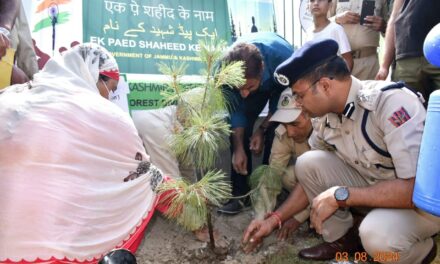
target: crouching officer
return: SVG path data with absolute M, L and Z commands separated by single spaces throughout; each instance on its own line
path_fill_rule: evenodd
M 282 186 L 290 192 L 296 187 L 297 181 L 294 171 L 295 161 L 298 157 L 310 149 L 308 140 L 312 132 L 312 124 L 308 115 L 302 111 L 293 98 L 291 88 L 286 88 L 281 94 L 276 111 L 270 119 L 271 122 L 278 122 L 280 123 L 275 130 L 275 136 L 273 142 L 269 161 L 269 165 L 275 168 L 282 168 L 284 171 L 281 176 Z M 285 240 L 304 222 L 309 218 L 309 208 L 307 208 L 295 215 L 290 219 L 285 221 L 277 235 L 278 240 Z M 254 204 L 253 205 L 256 212 L 255 219 L 263 219 L 271 214 L 266 214 L 268 210 L 272 211 L 276 205 L 277 199 L 271 199 L 266 196 L 266 210 L 259 210 L 258 205 Z
M 393 83 L 382 81 L 360 81 L 350 74 L 343 60 L 337 56 L 338 46 L 335 41 L 328 39 L 307 43 L 276 69 L 275 74 L 278 81 L 284 85 L 291 87 L 297 101 L 311 117 L 318 117 L 314 126 L 314 132 L 309 140 L 312 150 L 305 153 L 296 161 L 295 172 L 301 187 L 311 205 L 310 219 L 312 227 L 322 236 L 325 242 L 314 247 L 301 250 L 299 254 L 301 258 L 321 260 L 345 257 L 349 252 L 358 256 L 364 254 L 359 237 L 366 252 L 377 261 L 403 263 L 428 263 L 434 259 L 436 251 L 436 245 L 431 237 L 440 230 L 440 218 L 434 216 L 415 208 L 412 199 L 416 168 L 426 112 L 417 94 L 412 92 L 401 83 Z M 278 221 L 268 218 L 269 224 L 261 229 L 252 227 L 245 233 L 244 242 L 259 241 L 276 227 Z M 292 203 L 282 205 L 276 212 L 282 222 L 302 209 L 291 199 L 287 199 Z M 363 221 L 355 221 L 349 209 L 361 207 L 370 208 Z

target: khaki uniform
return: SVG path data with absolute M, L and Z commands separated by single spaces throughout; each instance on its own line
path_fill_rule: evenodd
M 21 3 L 19 12 L 15 21 L 14 27 L 12 28 L 10 37 L 11 41 L 11 46 L 15 51 L 15 56 L 17 67 L 21 69 L 27 75 L 29 79 L 32 79 L 33 75 L 39 71 L 38 67 L 36 54 L 34 50 L 32 39 L 28 22 L 26 18 L 25 11 Z
M 404 81 L 407 85 L 416 89 L 422 93 L 427 100 L 432 91 L 440 89 L 440 67 L 437 67 L 429 63 L 424 56 L 418 56 L 416 57 L 409 57 L 397 60 L 396 62 L 395 69 L 392 73 L 392 80 L 399 80 Z
M 271 154 L 269 160 L 269 165 L 274 165 L 281 168 L 287 168 L 285 173 L 282 177 L 283 186 L 290 191 L 294 187 L 297 182 L 294 170 L 294 165 L 289 165 L 293 161 L 299 156 L 310 149 L 308 142 L 298 143 L 293 140 L 294 139 L 288 137 L 286 131 L 285 127 L 283 125 L 279 125 L 275 131 L 275 135 L 272 146 L 271 150 Z M 308 208 L 293 216 L 298 222 L 302 223 L 308 219 L 309 215 L 309 208 Z
M 334 186 L 347 186 L 358 187 L 369 186 L 384 180 L 415 178 L 416 168 L 426 112 L 416 95 L 405 88 L 391 89 L 381 92 L 382 88 L 392 83 L 369 81 L 362 82 L 352 76 L 352 84 L 342 117 L 332 113 L 313 121 L 314 131 L 309 142 L 313 150 L 306 153 L 299 158 L 296 165 L 295 172 L 310 201 L 320 193 Z M 416 210 L 406 209 L 373 209 L 365 217 L 359 229 L 361 240 L 366 251 L 373 256 L 375 252 L 399 252 L 399 263 L 420 263 L 430 250 L 433 244 L 431 236 L 440 230 L 440 218 Z M 323 223 L 323 237 L 325 241 L 332 242 L 342 237 L 353 224 L 352 216 L 348 210 L 340 209 Z
M 341 24 L 343 27 L 349 41 L 351 47 L 353 59 L 353 68 L 351 74 L 362 80 L 374 80 L 375 77 L 379 69 L 379 63 L 378 59 L 377 48 L 379 45 L 379 32 L 373 30 L 359 24 Z M 363 0 L 335 0 L 329 12 L 329 16 L 331 16 L 333 20 L 335 15 L 340 14 L 346 11 L 351 11 L 360 14 L 361 12 Z M 375 9 L 374 14 L 387 20 L 388 14 L 388 9 L 387 0 L 375 0 Z

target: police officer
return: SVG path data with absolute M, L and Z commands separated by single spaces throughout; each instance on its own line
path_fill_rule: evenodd
M 322 235 L 325 242 L 314 247 L 301 250 L 299 254 L 302 258 L 322 260 L 335 258 L 337 252 L 360 252 L 361 249 L 357 234 L 357 224 L 348 208 L 366 207 L 370 209 L 360 224 L 359 233 L 363 248 L 373 257 L 381 256 L 381 262 L 395 261 L 397 263 L 428 263 L 435 257 L 436 245 L 431 237 L 440 230 L 440 218 L 417 209 L 412 202 L 412 197 L 416 168 L 426 112 L 417 95 L 406 88 L 400 83 L 392 83 L 381 81 L 362 82 L 350 75 L 343 60 L 337 56 L 338 44 L 332 40 L 324 40 L 306 44 L 276 69 L 275 74 L 280 83 L 291 87 L 298 103 L 313 117 L 319 117 L 314 124 L 314 131 L 309 142 L 313 150 L 305 153 L 296 161 L 295 172 L 301 187 L 311 205 L 310 221 L 312 226 Z M 264 222 L 258 222 L 250 225 L 244 236 L 244 242 L 258 241 L 275 227 L 278 221 L 277 217 L 272 217 Z M 299 204 L 290 198 L 276 212 L 282 222 L 308 204 Z M 301 195 L 300 190 L 296 195 Z
M 349 41 L 351 47 L 353 60 L 353 68 L 351 74 L 362 80 L 373 80 L 379 68 L 377 49 L 379 45 L 379 32 L 385 33 L 386 25 L 386 19 L 388 15 L 388 9 L 387 0 L 334 0 L 333 5 L 329 11 L 330 19 L 341 25 L 344 29 Z M 374 2 L 374 15 L 367 16 L 362 22 L 360 16 L 364 3 Z
M 312 126 L 311 121 L 307 114 L 303 112 L 292 97 L 292 89 L 286 88 L 282 93 L 279 100 L 277 109 L 270 121 L 280 123 L 276 129 L 269 160 L 270 165 L 277 168 L 285 168 L 285 172 L 281 178 L 284 188 L 291 191 L 298 182 L 294 172 L 294 163 L 295 159 L 310 149 L 308 139 L 312 131 Z M 286 221 L 278 234 L 278 239 L 281 240 L 285 239 L 303 223 L 308 219 L 310 210 L 306 209 L 295 215 L 290 219 Z M 264 208 L 270 211 L 275 208 L 276 200 L 267 202 L 271 208 Z M 265 212 L 259 212 L 257 208 L 255 219 L 261 219 L 265 216 L 260 214 Z

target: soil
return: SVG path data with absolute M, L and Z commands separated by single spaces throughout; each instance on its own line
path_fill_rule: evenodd
M 301 248 L 309 246 L 318 242 L 318 236 L 308 229 L 307 224 L 304 225 L 296 232 L 294 237 L 284 242 L 278 241 L 274 235 L 267 237 L 258 252 L 245 255 L 241 249 L 241 240 L 243 231 L 253 218 L 253 212 L 249 210 L 235 216 L 229 216 L 218 214 L 213 211 L 214 228 L 218 230 L 220 235 L 218 251 L 217 254 L 213 254 L 209 248 L 208 243 L 198 241 L 193 233 L 184 230 L 176 224 L 166 219 L 159 214 L 155 215 L 150 222 L 143 241 L 137 253 L 137 263 L 211 263 L 209 264 L 220 263 L 232 264 L 239 263 L 268 263 L 271 257 L 282 251 L 294 242 L 297 247 Z
M 274 233 L 265 239 L 263 244 L 258 251 L 250 254 L 244 254 L 241 248 L 241 241 L 243 232 L 253 218 L 253 211 L 249 210 L 234 216 L 229 216 L 217 214 L 214 210 L 212 214 L 215 229 L 219 231 L 221 238 L 219 243 L 226 246 L 221 248 L 226 254 L 214 254 L 208 250 L 209 247 L 207 243 L 198 241 L 192 232 L 186 231 L 176 224 L 164 218 L 160 213 L 156 213 L 153 217 L 147 228 L 144 239 L 137 252 L 136 256 L 138 264 L 147 264 L 151 263 L 158 264 L 172 264 L 176 263 L 189 264 L 215 264 L 219 263 L 224 264 L 258 264 L 262 263 L 273 264 L 349 264 L 357 262 L 314 261 L 307 261 L 299 258 L 298 255 L 299 250 L 316 245 L 322 241 L 319 235 L 309 228 L 307 222 L 302 225 L 290 238 L 285 241 L 277 241 Z M 228 172 L 230 165 L 230 160 L 229 151 L 224 151 L 220 156 L 224 158 L 220 160 L 218 167 Z M 440 235 L 437 235 L 436 240 L 438 248 L 437 258 L 430 264 L 440 264 Z M 253 158 L 253 164 L 261 164 L 261 157 Z M 353 255 L 349 260 L 354 260 Z
M 297 231 L 295 231 L 292 237 L 285 241 L 277 241 L 273 234 L 265 239 L 263 244 L 258 251 L 250 254 L 244 254 L 241 249 L 240 241 L 244 230 L 253 218 L 253 212 L 249 210 L 235 216 L 230 216 L 220 215 L 213 212 L 214 227 L 218 230 L 221 237 L 219 244 L 223 244 L 219 247 L 222 254 L 214 254 L 210 251 L 207 243 L 198 241 L 193 233 L 184 230 L 176 224 L 166 219 L 158 213 L 153 217 L 148 227 L 143 241 L 136 255 L 138 264 L 147 264 L 151 263 L 166 264 L 177 263 L 187 264 L 191 263 L 210 264 L 233 264 L 246 263 L 257 264 L 261 263 L 276 264 L 311 264 L 315 263 L 326 264 L 343 264 L 362 263 L 360 262 L 313 261 L 307 261 L 300 259 L 297 255 L 299 250 L 318 244 L 322 241 L 316 233 L 308 228 L 308 224 L 304 223 Z M 436 236 L 436 240 L 438 247 L 438 252 L 437 257 L 431 264 L 440 264 L 440 236 Z M 361 262 L 369 264 L 373 262 Z

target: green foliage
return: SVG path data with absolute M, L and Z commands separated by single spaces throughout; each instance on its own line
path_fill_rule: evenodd
M 205 68 L 200 71 L 204 83 L 198 86 L 204 88 L 202 101 L 198 103 L 198 110 L 203 112 L 205 107 L 211 108 L 211 105 L 220 106 L 224 111 L 225 107 L 225 104 L 223 96 L 220 89 L 224 86 L 232 88 L 240 87 L 245 84 L 244 71 L 244 62 L 240 61 L 233 62 L 226 65 L 218 63 L 222 53 L 226 46 L 226 42 L 222 41 L 216 42 L 211 40 L 211 44 L 207 44 L 203 42 L 199 42 L 200 50 L 198 53 Z M 159 71 L 170 78 L 167 84 L 169 88 L 164 92 L 160 93 L 164 96 L 166 103 L 179 103 L 186 100 L 182 98 L 185 90 L 184 86 L 188 86 L 181 83 L 181 79 L 187 68 L 187 64 L 183 62 L 179 64 L 174 63 L 170 65 L 163 63 L 158 64 Z M 193 108 L 196 105 L 192 104 Z
M 205 66 L 203 79 L 205 82 L 198 87 L 183 93 L 181 78 L 187 67 L 184 63 L 177 65 L 176 64 L 168 65 L 163 63 L 158 65 L 160 71 L 164 74 L 169 76 L 170 80 L 168 84 L 170 88 L 163 94 L 167 102 L 177 102 L 177 115 L 182 129 L 176 132 L 169 140 L 169 145 L 175 154 L 178 160 L 186 165 L 194 165 L 196 168 L 205 170 L 212 168 L 215 164 L 218 152 L 227 147 L 229 143 L 227 139 L 230 132 L 229 126 L 225 120 L 227 104 L 221 89 L 223 85 L 234 87 L 238 87 L 245 84 L 243 62 L 236 62 L 228 65 L 216 66 L 217 61 L 219 60 L 227 44 L 223 41 L 212 41 L 208 44 L 200 42 L 200 48 L 199 55 L 202 62 Z
M 201 72 L 201 75 L 206 76 L 211 76 L 211 72 L 214 68 L 216 62 L 217 63 L 221 57 L 223 52 L 226 48 L 227 47 L 227 43 L 225 41 L 221 40 L 211 40 L 210 43 L 206 43 L 206 42 L 201 40 L 198 44 L 199 44 L 200 48 L 198 55 L 201 59 L 202 63 L 206 66 L 205 67 Z
M 160 72 L 169 76 L 168 89 L 162 94 L 168 104 L 177 104 L 176 112 L 179 125 L 175 124 L 176 129 L 169 141 L 169 146 L 181 163 L 192 166 L 201 172 L 202 178 L 196 183 L 191 185 L 181 179 L 163 183 L 159 188 L 161 193 L 165 196 L 165 202 L 169 207 L 166 216 L 175 220 L 185 228 L 191 230 L 199 229 L 211 219 L 209 205 L 215 205 L 220 206 L 222 201 L 230 198 L 231 189 L 230 184 L 224 181 L 224 174 L 219 171 L 215 172 L 211 171 L 203 173 L 214 167 L 219 151 L 228 146 L 229 142 L 228 137 L 231 131 L 229 125 L 225 119 L 227 111 L 227 104 L 222 90 L 223 86 L 232 87 L 240 87 L 245 83 L 243 62 L 237 62 L 226 65 L 217 64 L 226 46 L 224 41 L 208 43 L 199 42 L 200 48 L 199 55 L 205 68 L 200 71 L 202 76 L 202 83 L 196 88 L 185 91 L 181 81 L 187 67 L 185 63 L 168 65 L 162 63 L 158 65 Z M 212 227 L 208 222 L 208 227 L 212 232 Z M 213 237 L 211 237 L 212 246 L 214 246 Z
M 182 131 L 178 134 L 174 135 L 171 140 L 171 145 L 174 152 L 181 162 L 188 165 L 194 164 L 196 168 L 205 170 L 214 167 L 218 151 L 228 145 L 228 136 L 230 132 L 229 125 L 225 122 L 221 116 L 193 113 Z
M 276 198 L 282 189 L 282 176 L 285 172 L 285 170 L 281 168 L 276 166 L 266 165 L 261 165 L 253 171 L 250 177 L 250 185 L 252 189 L 251 196 L 252 204 L 256 213 L 256 219 L 263 219 L 266 214 L 274 209 L 276 201 Z
M 185 89 L 181 83 L 181 79 L 185 72 L 188 67 L 188 65 L 184 63 L 178 64 L 174 63 L 168 66 L 165 62 L 161 62 L 157 64 L 157 65 L 160 72 L 168 77 L 168 81 L 167 86 L 170 88 L 163 92 L 162 93 L 165 100 L 165 104 L 171 104 L 177 101 L 180 96 Z
M 185 228 L 192 231 L 199 229 L 206 223 L 206 216 L 209 209 L 207 203 L 218 206 L 224 201 L 231 198 L 230 197 L 231 188 L 229 183 L 225 181 L 225 174 L 220 171 L 208 171 L 200 181 L 194 184 L 190 184 L 183 179 L 179 179 L 162 183 L 158 189 L 159 195 L 163 196 L 162 202 L 169 208 L 165 214 L 169 219 L 174 219 Z
M 215 84 L 213 85 L 217 88 L 218 88 L 225 85 L 231 88 L 234 88 L 242 86 L 245 82 L 245 80 L 243 80 L 243 76 L 244 72 L 243 73 L 244 62 L 242 61 L 236 61 L 226 65 L 221 65 L 218 69 L 216 73 Z

